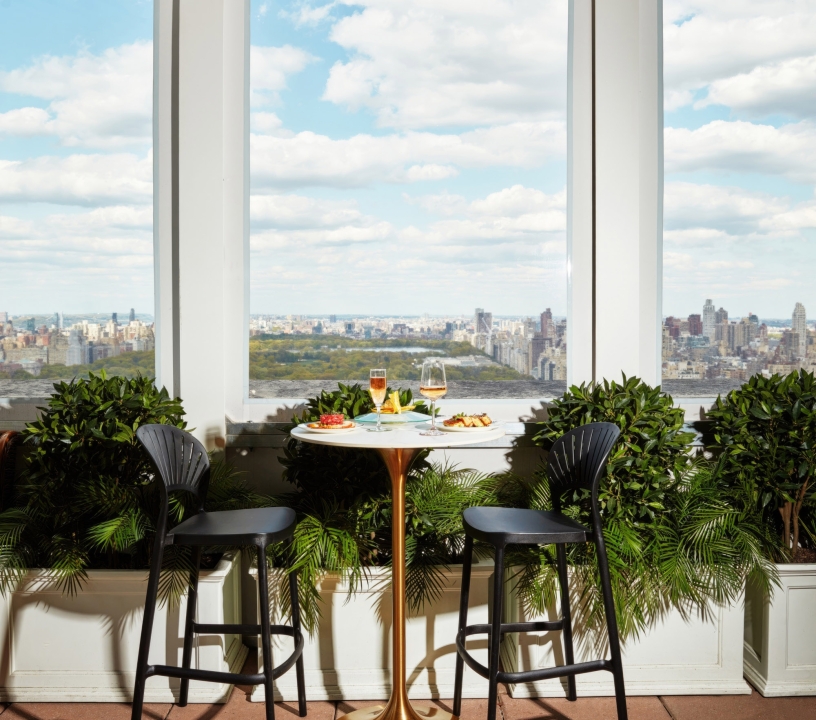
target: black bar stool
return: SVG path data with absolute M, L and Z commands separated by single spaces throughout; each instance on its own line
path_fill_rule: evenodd
M 453 714 L 460 715 L 464 663 L 489 681 L 488 720 L 495 720 L 498 682 L 520 683 L 567 676 L 568 680 L 568 700 L 576 700 L 575 674 L 604 670 L 613 673 L 618 719 L 627 720 L 626 700 L 616 617 L 598 504 L 598 488 L 609 455 L 620 434 L 618 427 L 610 423 L 592 423 L 568 432 L 556 441 L 549 454 L 548 475 L 552 486 L 555 512 L 495 507 L 472 507 L 463 512 L 463 523 L 466 534 L 461 592 Z M 512 544 L 529 545 L 556 544 L 558 573 L 561 592 L 561 620 L 546 622 L 502 623 L 503 567 L 505 547 Z M 611 659 L 574 663 L 565 543 L 595 542 L 608 631 Z M 499 672 L 500 643 L 505 632 L 562 631 L 566 665 L 552 668 L 515 672 Z M 474 538 L 495 546 L 495 560 L 492 623 L 467 626 L 468 601 Z M 586 488 L 591 490 L 592 530 L 558 512 L 561 493 L 555 490 L 559 485 L 563 488 Z M 467 636 L 487 633 L 489 642 L 489 667 L 479 664 L 465 649 Z
M 137 666 L 131 720 L 141 720 L 146 678 L 154 675 L 181 678 L 178 706 L 187 706 L 189 680 L 255 685 L 263 683 L 266 689 L 266 720 L 274 720 L 273 681 L 296 664 L 299 716 L 306 716 L 305 680 L 302 654 L 304 643 L 300 625 L 296 572 L 289 575 L 292 615 L 292 626 L 270 625 L 268 583 L 266 569 L 266 549 L 269 544 L 292 538 L 296 520 L 294 510 L 284 507 L 208 512 L 203 510 L 210 474 L 209 458 L 203 445 L 190 434 L 169 425 L 144 425 L 137 430 L 136 437 L 151 457 L 161 479 L 161 504 L 150 570 Z M 201 546 L 257 546 L 260 625 L 228 624 L 202 624 L 195 622 L 195 615 Z M 147 664 L 164 547 L 171 544 L 193 546 L 193 569 L 190 577 L 182 661 L 182 667 Z M 190 668 L 194 634 L 216 634 L 223 633 L 260 634 L 264 659 L 264 672 L 256 674 L 241 674 L 194 669 Z M 168 492 L 184 489 L 197 497 L 197 512 L 168 532 Z M 271 634 L 287 635 L 294 638 L 295 651 L 278 668 L 271 665 Z

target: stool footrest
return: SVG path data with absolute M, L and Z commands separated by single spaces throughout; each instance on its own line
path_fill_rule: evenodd
M 193 623 L 193 632 L 200 634 L 237 634 L 256 635 L 261 633 L 261 626 L 253 624 L 211 624 Z
M 197 669 L 191 668 L 187 669 L 179 667 L 162 665 L 152 665 L 147 668 L 146 677 L 161 676 L 210 682 L 216 682 L 228 684 L 240 684 L 255 685 L 263 683 L 265 679 L 264 674 L 241 674 Z
M 612 661 L 603 659 L 550 668 L 516 672 L 498 672 L 496 681 L 510 683 L 527 682 L 555 678 L 604 670 L 612 672 Z M 467 665 L 478 674 L 485 678 L 489 679 L 489 669 L 474 659 L 468 652 L 465 646 L 465 638 L 472 635 L 481 634 L 491 634 L 492 626 L 485 624 L 478 624 L 466 627 L 458 632 L 456 639 L 456 646 L 458 654 Z M 556 622 L 514 623 L 502 624 L 501 628 L 502 632 L 519 632 L 541 630 L 559 630 L 563 628 L 563 621 Z M 556 624 L 560 627 L 550 627 Z

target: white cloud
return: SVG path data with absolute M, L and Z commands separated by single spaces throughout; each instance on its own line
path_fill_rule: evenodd
M 558 0 L 482 0 L 478 3 L 465 3 L 457 0 L 346 0 L 347 4 L 364 8 L 335 22 L 330 38 L 352 54 L 348 61 L 338 61 L 331 69 L 323 98 L 354 110 L 363 107 L 375 112 L 380 125 L 408 129 L 461 125 L 480 126 L 510 123 L 521 120 L 564 119 L 566 108 L 567 4 Z
M 689 91 L 700 89 L 716 81 L 750 73 L 760 66 L 778 63 L 798 57 L 812 55 L 816 47 L 816 2 L 812 0 L 724 0 L 715 3 L 698 0 L 667 1 L 664 5 L 664 80 L 667 97 L 671 101 L 685 100 L 686 104 L 691 102 Z
M 0 160 L 0 201 L 11 202 L 42 202 L 86 206 L 132 203 L 152 203 L 152 152 L 143 157 L 124 153 L 70 155 L 66 157 L 43 156 L 23 161 Z
M 282 18 L 287 18 L 293 21 L 296 27 L 307 26 L 315 26 L 329 18 L 332 9 L 339 3 L 336 0 L 325 4 L 314 6 L 307 2 L 302 2 L 298 3 L 293 11 L 281 10 L 279 14 Z
M 756 67 L 752 71 L 716 80 L 709 87 L 707 97 L 697 102 L 694 107 L 705 107 L 709 105 L 724 105 L 752 116 L 787 113 L 801 117 L 816 115 L 816 54 L 808 57 L 798 57 L 769 65 Z
M 288 45 L 279 47 L 269 46 L 258 46 L 253 45 L 250 49 L 250 101 L 252 106 L 261 106 L 279 100 L 279 92 L 287 87 L 288 76 L 300 72 L 311 62 L 317 59 L 305 50 Z
M 0 73 L 0 90 L 26 98 L 35 97 L 48 102 L 47 108 L 27 107 L 15 109 L 0 115 L 0 132 L 16 135 L 46 134 L 56 136 L 65 146 L 115 147 L 152 142 L 153 70 L 152 42 L 140 41 L 107 50 L 98 55 L 83 51 L 74 56 L 55 57 L 46 55 L 37 59 L 29 66 Z
M 682 128 L 666 128 L 664 134 L 665 156 L 665 169 L 667 173 L 706 170 L 780 175 L 800 183 L 816 183 L 816 163 L 812 162 L 816 154 L 816 125 L 811 121 L 802 121 L 777 127 L 740 121 L 730 122 L 718 120 L 693 130 Z
M 350 138 L 337 140 L 311 132 L 301 132 L 289 138 L 255 135 L 250 138 L 253 189 L 323 185 L 338 187 L 361 187 L 380 182 L 399 183 L 451 177 L 457 170 L 500 166 L 523 167 L 537 167 L 549 161 L 563 158 L 565 147 L 565 128 L 562 122 L 542 122 L 538 123 L 522 123 L 476 130 L 459 135 L 411 132 L 381 136 L 361 134 Z

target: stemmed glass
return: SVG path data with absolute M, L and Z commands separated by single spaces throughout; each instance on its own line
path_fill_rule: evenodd
M 377 417 L 377 422 L 376 426 L 367 430 L 371 432 L 381 432 L 390 430 L 390 428 L 386 428 L 381 425 L 381 407 L 384 402 L 387 388 L 386 369 L 370 369 L 370 382 L 369 391 L 376 407 Z
M 429 430 L 421 432 L 420 435 L 431 436 L 439 436 L 445 434 L 437 428 L 435 422 L 435 404 L 436 400 L 441 398 L 447 393 L 447 386 L 444 363 L 440 360 L 426 360 L 423 364 L 420 385 L 420 392 L 423 396 L 431 401 L 431 412 L 432 424 Z

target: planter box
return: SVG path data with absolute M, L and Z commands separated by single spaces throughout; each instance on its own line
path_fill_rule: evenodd
M 383 700 L 389 697 L 391 686 L 391 594 L 386 572 L 376 567 L 362 591 L 349 598 L 346 585 L 336 576 L 328 576 L 320 586 L 322 618 L 315 636 L 304 635 L 304 650 L 306 693 L 309 700 Z M 406 630 L 409 696 L 416 699 L 449 698 L 453 696 L 456 638 L 461 582 L 461 566 L 452 566 L 447 573 L 442 597 L 408 620 Z M 469 623 L 488 623 L 488 598 L 493 570 L 492 562 L 473 565 L 471 579 Z M 295 701 L 297 696 L 295 673 L 293 669 L 276 681 L 276 700 Z M 487 681 L 465 669 L 463 697 L 487 697 Z M 292 638 L 273 636 L 273 659 L 277 664 L 292 652 Z M 486 638 L 473 641 L 474 657 L 487 665 Z M 254 687 L 252 701 L 264 701 L 264 686 Z M 272 609 L 272 622 L 283 622 Z M 270 572 L 270 587 L 276 581 Z M 259 664 L 264 662 L 259 648 Z
M 775 588 L 772 597 L 755 588 L 748 588 L 746 599 L 744 666 L 745 676 L 764 697 L 778 696 L 816 695 L 816 620 L 813 615 L 816 604 L 816 564 L 778 564 L 781 587 Z
M 57 588 L 49 571 L 31 570 L 17 588 L 0 598 L 0 633 L 3 640 L 0 661 L 0 701 L 13 702 L 130 702 L 132 697 L 147 582 L 147 571 L 91 570 L 85 587 L 75 596 L 66 596 Z M 202 572 L 199 585 L 198 621 L 210 623 L 240 623 L 240 553 L 226 554 L 214 570 Z M 155 664 L 179 665 L 181 660 L 186 599 L 177 608 L 157 607 L 149 661 Z M 215 636 L 198 636 L 193 652 L 193 667 L 238 673 L 247 653 L 239 635 Z M 179 680 L 160 677 L 148 678 L 145 702 L 168 703 L 177 700 Z M 225 702 L 231 686 L 191 681 L 189 697 L 191 702 Z
M 743 606 L 741 601 L 730 607 L 712 607 L 708 618 L 702 618 L 695 612 L 685 619 L 678 610 L 670 610 L 660 622 L 638 638 L 629 640 L 622 648 L 626 695 L 655 695 L 750 694 L 750 688 L 743 678 L 742 654 L 743 636 Z M 551 633 L 507 634 L 502 649 L 502 661 L 505 669 L 515 671 L 560 665 L 565 663 L 560 631 Z M 566 678 L 511 685 L 509 689 L 512 697 L 564 697 L 566 693 Z M 614 690 L 611 674 L 604 671 L 576 676 L 578 696 L 613 696 Z M 557 620 L 558 616 L 554 606 L 546 617 L 526 617 L 521 609 L 511 582 L 506 584 L 506 621 Z M 575 662 L 609 657 L 608 650 L 603 654 L 577 637 L 575 643 Z

